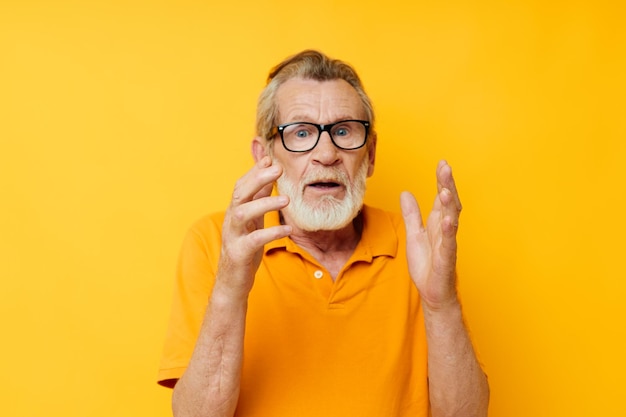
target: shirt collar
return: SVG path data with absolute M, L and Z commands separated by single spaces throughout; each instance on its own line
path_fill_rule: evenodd
M 363 230 L 361 238 L 355 250 L 355 255 L 364 260 L 369 261 L 373 258 L 379 256 L 388 256 L 395 257 L 398 249 L 398 236 L 396 228 L 389 214 L 380 209 L 364 205 L 362 209 L 363 221 Z M 272 241 L 265 245 L 265 253 L 275 249 L 284 249 L 291 252 L 301 252 L 302 250 L 288 236 L 280 239 Z M 266 227 L 276 226 L 280 224 L 279 212 L 273 211 L 266 214 L 264 219 Z

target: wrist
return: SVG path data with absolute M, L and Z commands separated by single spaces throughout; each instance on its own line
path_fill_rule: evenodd
M 442 317 L 449 316 L 453 317 L 461 314 L 461 305 L 459 300 L 456 295 L 448 300 L 437 302 L 429 302 L 423 299 L 422 302 L 422 307 L 425 315 L 441 316 Z
M 250 290 L 247 286 L 235 285 L 224 282 L 218 278 L 216 281 L 211 294 L 211 302 L 220 306 L 248 304 L 247 303 Z
M 460 302 L 456 290 L 452 290 L 449 295 L 446 296 L 428 297 L 427 294 L 421 294 L 421 302 L 424 309 L 434 313 L 441 312 L 452 311 L 460 308 Z

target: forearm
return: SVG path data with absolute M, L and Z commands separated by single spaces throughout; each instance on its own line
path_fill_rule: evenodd
M 192 358 L 185 373 L 175 386 L 172 401 L 174 417 L 231 417 L 234 413 L 238 400 L 243 350 L 243 341 L 247 308 L 247 297 L 233 297 L 223 291 L 216 285 L 210 300 Z
M 487 379 L 478 362 L 471 341 L 464 323 L 460 304 L 456 302 L 449 306 L 434 311 L 427 308 L 424 311 L 428 348 L 429 390 L 433 417 L 448 417 L 453 416 L 472 417 L 487 416 L 487 412 L 489 397 L 489 389 Z

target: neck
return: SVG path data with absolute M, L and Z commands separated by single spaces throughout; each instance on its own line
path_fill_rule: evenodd
M 331 274 L 334 279 L 348 260 L 354 251 L 360 239 L 362 230 L 362 214 L 359 214 L 355 219 L 343 228 L 335 230 L 306 231 L 293 226 L 293 230 L 290 238 L 299 246 L 306 250 L 324 266 Z M 290 224 L 288 219 L 283 218 L 281 213 L 281 223 Z

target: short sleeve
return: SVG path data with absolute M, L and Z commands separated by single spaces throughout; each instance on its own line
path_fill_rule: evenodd
M 162 357 L 156 381 L 162 386 L 173 387 L 178 379 L 182 376 L 191 358 L 204 316 L 215 279 L 221 246 L 221 230 L 224 214 L 221 213 L 204 217 L 191 227 L 184 238 L 176 270 L 169 324 L 167 329 Z

